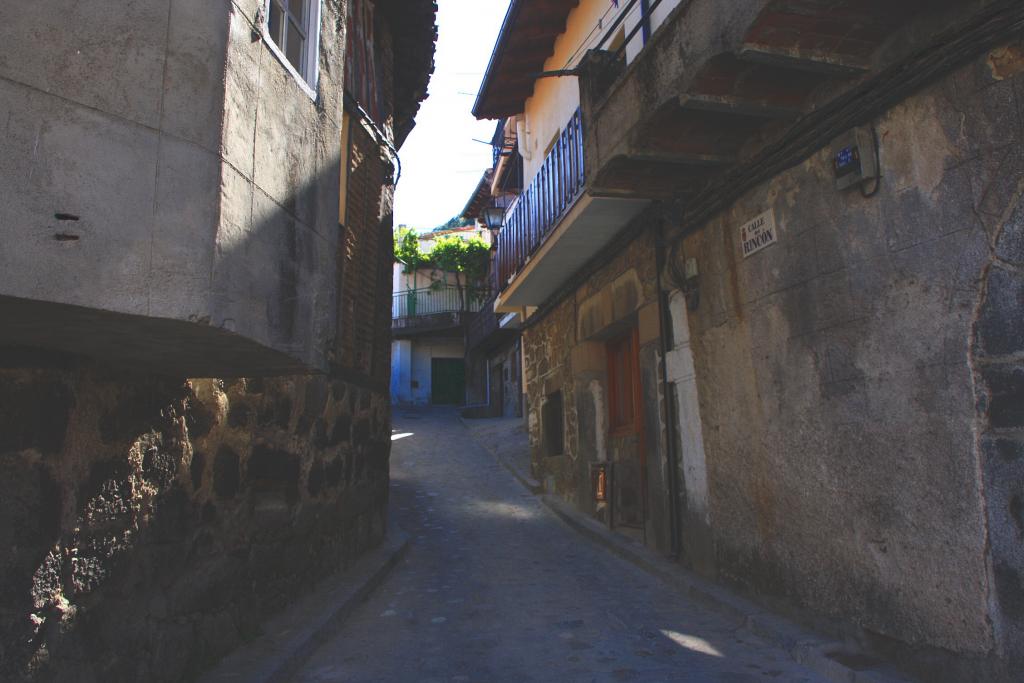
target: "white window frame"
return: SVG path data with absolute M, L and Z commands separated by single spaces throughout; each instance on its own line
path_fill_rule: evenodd
M 319 73 L 319 54 L 322 0 L 304 0 L 307 4 L 307 17 L 305 54 L 303 56 L 304 74 L 294 67 L 282 49 L 271 36 L 269 23 L 270 19 L 271 4 L 279 0 L 264 0 L 263 7 L 262 32 L 263 41 L 279 61 L 293 77 L 302 90 L 313 100 L 317 100 L 317 89 Z M 284 35 L 287 35 L 288 12 L 283 18 L 286 23 Z M 279 3 L 287 6 L 288 0 Z

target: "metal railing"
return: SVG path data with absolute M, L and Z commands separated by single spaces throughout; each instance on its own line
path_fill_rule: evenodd
M 581 112 L 578 108 L 544 161 L 540 171 L 506 214 L 505 223 L 499 234 L 497 258 L 499 286 L 504 290 L 512 278 L 558 224 L 583 191 L 585 179 L 584 150 L 584 138 Z
M 429 287 L 393 293 L 392 319 L 410 318 L 440 314 L 463 312 L 463 306 L 462 297 L 457 287 L 453 285 L 448 285 L 436 288 Z M 486 295 L 477 288 L 464 288 L 464 293 L 467 299 L 466 312 L 476 312 L 480 310 Z

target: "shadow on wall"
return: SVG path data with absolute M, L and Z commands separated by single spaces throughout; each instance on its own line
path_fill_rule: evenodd
M 186 681 L 259 631 L 260 622 L 320 578 L 345 567 L 384 537 L 391 433 L 386 364 L 350 352 L 360 344 L 372 350 L 377 327 L 387 334 L 390 299 L 363 285 L 358 294 L 338 285 L 343 275 L 388 286 L 390 258 L 373 258 L 381 239 L 381 204 L 369 207 L 376 221 L 350 229 L 339 247 L 337 213 L 338 169 L 325 161 L 322 175 L 294 193 L 287 206 L 278 205 L 249 183 L 249 200 L 226 196 L 240 225 L 223 224 L 210 286 L 224 308 L 238 310 L 236 319 L 268 320 L 280 333 L 299 339 L 315 333 L 346 362 L 325 375 L 232 380 L 184 378 L 127 371 L 56 353 L 8 347 L 0 356 L 0 547 L 9 548 L 0 557 L 0 680 Z M 152 325 L 148 331 L 159 338 L 164 322 L 130 318 L 125 324 Z M 321 322 L 337 318 L 353 322 L 328 335 Z M 172 337 L 167 344 L 201 344 L 199 339 Z
M 258 632 L 260 621 L 323 576 L 346 566 L 384 536 L 390 442 L 387 395 L 322 377 L 295 377 L 267 380 L 177 380 L 120 374 L 67 358 L 44 358 L 36 353 L 7 352 L 0 374 L 0 538 L 9 549 L 0 565 L 0 677 L 14 681 L 35 667 L 42 678 L 74 674 L 75 680 L 185 680 Z

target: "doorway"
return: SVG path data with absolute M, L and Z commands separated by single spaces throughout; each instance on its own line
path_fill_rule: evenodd
M 465 365 L 463 359 L 457 358 L 432 358 L 431 363 L 431 403 L 435 405 L 462 405 L 465 399 Z
M 613 459 L 612 494 L 613 525 L 622 529 L 636 530 L 642 536 L 646 531 L 647 509 L 646 453 L 642 425 L 642 400 L 638 351 L 639 345 L 638 328 L 634 327 L 626 333 L 607 341 L 609 433 L 609 443 Z

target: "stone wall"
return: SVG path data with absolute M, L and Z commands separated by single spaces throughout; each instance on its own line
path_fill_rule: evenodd
M 762 596 L 770 596 L 860 625 L 875 643 L 903 642 L 930 654 L 915 663 L 934 680 L 977 680 L 977 668 L 942 654 L 957 653 L 978 663 L 1019 647 L 1024 603 L 1021 498 L 1024 487 L 1020 440 L 1022 304 L 1019 203 L 1022 190 L 1019 48 L 1000 49 L 904 102 L 876 120 L 883 176 L 877 196 L 835 190 L 830 148 L 743 196 L 727 211 L 684 240 L 676 258 L 696 258 L 700 267 L 700 307 L 689 315 L 689 344 L 694 356 L 703 444 L 706 449 L 708 520 L 714 543 L 698 543 L 696 563 Z M 744 260 L 738 244 L 740 225 L 773 208 L 780 242 Z
M 632 229 L 638 235 L 572 293 L 531 323 L 524 332 L 522 341 L 525 351 L 526 410 L 534 473 L 552 491 L 608 523 L 610 507 L 595 502 L 590 470 L 593 463 L 615 463 L 616 473 L 612 487 L 614 496 L 627 487 L 638 496 L 646 496 L 646 517 L 638 499 L 636 512 L 643 518 L 640 532 L 650 545 L 663 549 L 669 548 L 664 409 L 661 382 L 660 332 L 654 235 L 641 218 Z M 607 341 L 632 329 L 637 329 L 641 417 L 637 433 L 614 435 L 609 431 L 608 398 Z M 563 405 L 564 452 L 550 453 L 544 443 L 544 404 L 558 391 Z
M 384 536 L 388 481 L 389 411 L 387 393 L 326 377 L 255 380 L 187 380 L 126 374 L 76 359 L 6 349 L 0 360 L 0 545 L 6 549 L 0 564 L 0 678 L 6 680 L 185 681 L 236 646 L 258 634 L 262 617 L 278 611 L 320 578 L 343 569 Z
M 476 407 L 468 414 L 474 417 L 522 417 L 522 352 L 519 337 L 491 349 L 477 349 L 467 354 L 466 364 L 467 372 L 467 405 Z

